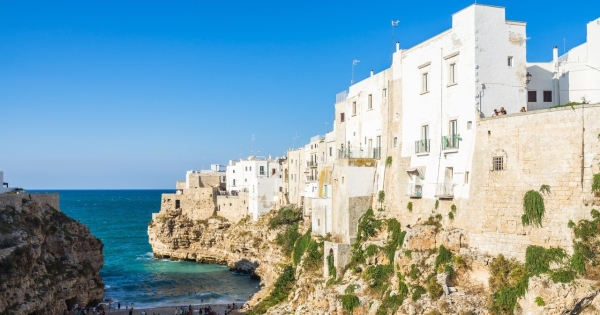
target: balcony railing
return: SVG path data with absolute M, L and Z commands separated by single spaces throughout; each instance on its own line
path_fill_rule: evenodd
M 373 158 L 376 159 L 380 159 L 381 157 L 381 148 L 379 147 L 373 149 Z
M 436 189 L 436 193 L 435 197 L 443 199 L 450 199 L 454 197 L 454 184 L 437 184 Z
M 317 180 L 317 177 L 316 176 L 308 175 L 306 177 L 308 182 L 312 182 Z
M 430 139 L 422 139 L 424 140 L 419 140 L 415 141 L 415 153 L 419 154 L 420 153 L 426 153 L 430 152 Z
M 457 149 L 459 148 L 459 139 L 458 135 L 454 134 L 456 135 L 452 135 L 444 136 L 442 138 L 442 150 Z
M 309 161 L 308 163 L 307 161 L 307 166 L 311 168 L 316 168 L 318 165 L 317 161 Z
M 422 185 L 418 184 L 414 184 L 412 183 L 407 185 L 407 195 L 411 198 L 420 198 L 422 197 L 423 189 Z

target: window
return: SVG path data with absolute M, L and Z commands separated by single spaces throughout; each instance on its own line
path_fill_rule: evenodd
M 382 97 L 385 97 L 383 98 L 387 97 L 387 88 L 384 88 L 382 91 Z
M 468 184 L 469 182 L 469 172 L 467 171 L 466 173 L 465 171 L 464 184 Z
M 536 91 L 528 91 L 528 102 L 537 102 L 537 95 Z
M 449 81 L 448 85 L 453 85 L 457 83 L 456 79 L 456 63 L 453 63 L 449 65 Z
M 511 56 L 509 56 L 507 60 L 507 63 L 509 67 L 513 67 L 513 57 Z
M 233 179 L 233 183 L 232 186 L 236 186 L 236 179 Z
M 449 134 L 454 137 L 454 136 L 458 134 L 457 125 L 457 120 L 451 120 L 449 123 Z
M 180 200 L 176 200 L 175 203 L 175 208 L 178 209 L 180 208 Z
M 500 171 L 504 170 L 504 157 L 500 157 L 502 156 L 498 157 L 493 157 L 493 171 Z
M 552 102 L 552 91 L 543 91 L 543 101 L 546 102 Z
M 356 116 L 357 108 L 356 102 L 353 102 L 352 105 L 352 113 L 353 117 L 355 114 Z
M 472 121 L 467 121 L 467 130 L 471 130 L 472 128 Z
M 369 94 L 368 97 L 368 108 L 369 110 L 372 109 L 372 94 Z
M 428 74 L 427 72 L 422 74 L 422 93 L 425 93 L 429 91 L 428 86 Z
M 394 147 L 397 147 L 397 137 L 394 137 L 393 144 Z
M 330 147 L 329 150 L 329 156 L 332 156 L 332 147 Z
M 340 115 L 340 121 L 343 122 L 345 121 L 345 115 L 346 114 L 342 113 Z
M 245 167 L 245 171 L 248 171 L 248 167 Z
M 421 140 L 427 140 L 429 137 L 429 130 L 428 125 L 424 125 L 423 127 L 422 125 Z
M 265 175 L 264 166 L 260 166 L 260 171 L 259 169 L 260 175 Z

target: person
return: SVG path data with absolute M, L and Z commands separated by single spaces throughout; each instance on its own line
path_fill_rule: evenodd
M 503 108 L 505 107 L 501 107 L 500 110 L 500 115 L 506 115 L 507 113 L 505 109 Z
M 121 305 L 119 301 L 118 304 L 118 309 L 120 310 Z
M 526 112 L 526 111 L 525 107 L 521 107 L 520 112 Z
M 133 310 L 131 309 L 129 309 L 129 315 L 132 315 L 133 314 Z
M 497 110 L 498 109 L 494 109 L 494 113 L 492 114 L 492 118 L 494 116 L 498 116 L 499 114 Z

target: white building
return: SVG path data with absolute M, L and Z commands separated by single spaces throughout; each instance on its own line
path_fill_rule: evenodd
M 562 56 L 558 57 L 558 47 L 553 47 L 553 60 L 549 62 L 528 63 L 527 70 L 530 75 L 531 80 L 527 86 L 528 91 L 527 110 L 533 110 L 542 109 L 571 102 L 580 102 L 584 99 L 593 103 L 600 101 L 600 18 L 587 23 L 587 41 L 572 49 Z
M 251 156 L 245 160 L 232 160 L 227 167 L 226 176 L 226 190 L 229 195 L 236 195 L 241 192 L 248 193 L 248 213 L 255 221 L 261 215 L 273 209 L 279 203 L 279 192 L 283 192 L 283 183 L 280 159 L 274 159 L 256 156 Z

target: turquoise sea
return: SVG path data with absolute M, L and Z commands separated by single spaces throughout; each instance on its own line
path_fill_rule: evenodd
M 67 215 L 87 225 L 95 236 L 101 239 L 104 244 L 105 263 L 101 273 L 105 286 L 105 299 L 111 298 L 124 304 L 134 302 L 137 308 L 171 305 L 199 304 L 201 299 L 206 303 L 241 303 L 247 301 L 252 294 L 258 291 L 259 281 L 246 275 L 233 272 L 223 266 L 153 258 L 151 248 L 148 242 L 147 227 L 153 213 L 160 212 L 161 193 L 172 193 L 172 190 L 42 190 L 29 192 L 48 192 L 60 194 L 60 209 Z

